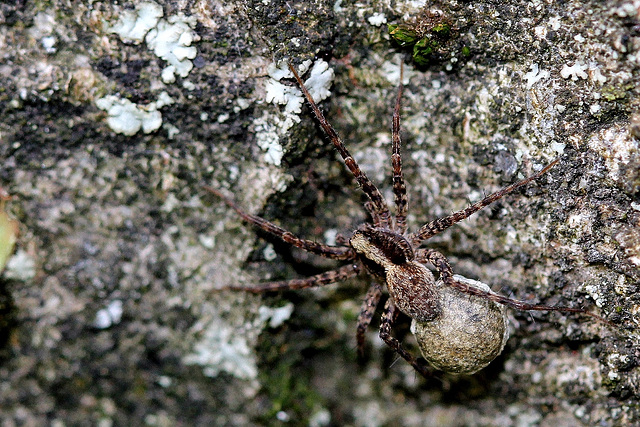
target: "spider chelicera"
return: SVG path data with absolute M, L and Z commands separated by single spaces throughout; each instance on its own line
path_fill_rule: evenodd
M 445 256 L 434 250 L 420 247 L 423 242 L 544 174 L 559 161 L 554 161 L 532 176 L 508 186 L 459 211 L 427 223 L 414 232 L 407 232 L 408 202 L 401 161 L 400 114 L 402 83 L 399 87 L 392 119 L 392 178 L 395 208 L 393 218 L 385 200 L 376 186 L 368 179 L 314 101 L 294 67 L 289 63 L 289 68 L 301 89 L 324 132 L 334 146 L 368 198 L 365 207 L 373 222 L 363 224 L 347 239 L 341 239 L 335 247 L 300 238 L 288 231 L 260 217 L 244 212 L 237 204 L 217 190 L 209 187 L 204 188 L 220 198 L 246 221 L 289 244 L 320 256 L 347 262 L 343 267 L 306 278 L 264 283 L 253 286 L 229 286 L 221 289 L 256 293 L 317 287 L 340 282 L 366 272 L 379 279 L 368 288 L 357 322 L 357 345 L 359 355 L 363 354 L 365 333 L 383 294 L 381 282 L 385 283 L 389 295 L 381 319 L 380 338 L 426 378 L 432 370 L 423 361 L 410 354 L 390 332 L 399 311 L 412 318 L 414 332 L 424 357 L 433 367 L 447 372 L 471 374 L 488 365 L 502 350 L 508 336 L 504 305 L 519 310 L 542 310 L 584 313 L 605 322 L 602 318 L 581 308 L 574 308 L 531 304 L 494 293 L 486 285 L 455 275 Z M 438 274 L 438 281 L 424 264 L 430 263 Z

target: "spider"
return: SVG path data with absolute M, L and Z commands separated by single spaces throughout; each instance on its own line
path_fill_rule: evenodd
M 600 317 L 581 308 L 539 305 L 513 299 L 492 292 L 487 285 L 454 274 L 446 257 L 435 250 L 420 247 L 423 242 L 516 190 L 537 179 L 556 164 L 557 159 L 535 174 L 487 196 L 464 209 L 426 223 L 414 232 L 407 232 L 408 197 L 402 171 L 400 125 L 400 111 L 403 86 L 399 86 L 392 118 L 392 176 L 395 210 L 393 218 L 382 194 L 361 169 L 341 139 L 316 104 L 294 67 L 289 63 L 289 68 L 302 91 L 321 127 L 368 198 L 364 206 L 373 223 L 364 223 L 355 230 L 349 239 L 339 239 L 337 246 L 331 246 L 298 237 L 286 230 L 260 217 L 245 212 L 233 201 L 214 188 L 204 188 L 218 197 L 244 220 L 289 244 L 320 256 L 347 262 L 344 266 L 306 278 L 260 284 L 256 286 L 233 285 L 218 289 L 259 293 L 317 287 L 340 282 L 364 273 L 369 273 L 376 278 L 367 291 L 357 321 L 356 342 L 359 356 L 363 355 L 365 334 L 383 294 L 383 281 L 389 296 L 384 306 L 379 335 L 384 342 L 425 377 L 432 375 L 429 366 L 406 350 L 391 332 L 399 311 L 413 320 L 412 328 L 424 357 L 432 367 L 447 372 L 463 374 L 471 374 L 487 366 L 502 350 L 508 337 L 505 306 L 520 310 L 544 310 L 586 314 L 606 322 Z M 434 276 L 424 263 L 432 264 L 438 274 L 438 281 Z

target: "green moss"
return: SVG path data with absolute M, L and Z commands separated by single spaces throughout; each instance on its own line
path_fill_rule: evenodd
M 603 88 L 601 94 L 604 99 L 611 101 L 623 99 L 627 97 L 630 91 L 634 89 L 634 85 L 630 84 L 629 85 L 617 86 L 608 86 Z
M 440 36 L 448 36 L 450 33 L 451 29 L 451 25 L 447 23 L 442 23 L 434 26 L 431 31 L 436 34 Z
M 425 37 L 417 42 L 414 46 L 413 50 L 412 57 L 415 63 L 420 66 L 426 66 L 430 61 L 430 56 L 438 50 L 439 44 L 435 41 Z
M 399 45 L 403 47 L 408 46 L 415 44 L 418 39 L 418 37 L 415 31 L 405 26 L 401 26 L 397 24 L 388 24 L 388 30 L 389 34 L 393 39 Z
M 413 20 L 406 23 L 388 25 L 388 32 L 394 42 L 401 47 L 411 49 L 413 62 L 419 66 L 424 67 L 432 63 L 447 61 L 453 57 L 460 48 L 451 20 L 445 15 L 426 9 Z M 467 53 L 465 57 L 471 52 L 466 48 Z
M 261 382 L 264 386 L 263 391 L 267 394 L 270 399 L 270 406 L 260 418 L 261 425 L 279 425 L 277 414 L 283 410 L 293 423 L 299 425 L 303 425 L 307 424 L 309 418 L 321 399 L 320 395 L 316 392 L 305 376 L 300 374 L 299 370 L 293 369 L 285 364 L 278 364 L 273 371 L 268 372 L 267 378 L 262 378 Z

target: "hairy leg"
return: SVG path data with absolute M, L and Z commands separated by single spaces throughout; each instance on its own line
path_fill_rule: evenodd
M 374 282 L 368 290 L 362 305 L 361 311 L 357 320 L 357 328 L 356 335 L 358 355 L 361 359 L 364 355 L 365 334 L 375 312 L 377 306 L 382 295 L 382 286 Z
M 391 335 L 392 326 L 395 321 L 397 314 L 397 310 L 391 301 L 391 299 L 388 299 L 385 305 L 385 309 L 381 320 L 380 337 L 384 342 L 404 359 L 413 366 L 416 371 L 426 378 L 431 377 L 430 369 L 426 364 L 422 363 L 403 348 L 400 342 L 396 338 Z
M 396 212 L 395 225 L 395 230 L 400 234 L 404 234 L 407 227 L 406 218 L 408 207 L 408 200 L 406 192 L 406 187 L 403 176 L 402 167 L 402 163 L 400 151 L 401 144 L 400 127 L 400 114 L 402 91 L 402 82 L 403 68 L 401 62 L 400 83 L 393 115 L 392 124 L 392 158 L 393 180 L 393 189 L 395 197 Z
M 451 266 L 445 256 L 434 250 L 426 249 L 419 249 L 416 254 L 416 260 L 423 263 L 428 261 L 434 266 L 439 274 L 440 278 L 445 284 L 454 288 L 464 293 L 481 297 L 518 310 L 527 311 L 555 311 L 585 314 L 610 325 L 612 324 L 605 319 L 584 309 L 559 306 L 553 306 L 533 304 L 503 296 L 493 292 L 480 289 L 455 279 L 453 273 Z
M 326 119 L 313 99 L 293 66 L 289 63 L 289 69 L 291 70 L 303 93 L 310 105 L 320 125 L 328 137 L 343 159 L 346 165 L 353 175 L 365 193 L 374 205 L 376 213 L 380 220 L 381 226 L 385 228 L 389 228 L 390 216 L 388 207 L 382 195 L 378 189 L 369 179 L 356 162 L 345 146 L 343 142 L 329 122 Z
M 471 215 L 519 188 L 538 178 L 545 173 L 559 161 L 557 159 L 540 171 L 525 179 L 504 188 L 487 196 L 479 201 L 462 210 L 453 213 L 445 217 L 434 220 L 422 226 L 419 231 L 410 235 L 409 238 L 412 244 L 416 247 L 420 245 L 423 241 L 445 230 L 455 224 L 467 218 Z
M 273 291 L 290 290 L 302 289 L 312 287 L 319 287 L 343 281 L 355 276 L 359 274 L 361 270 L 359 266 L 355 264 L 349 264 L 334 270 L 326 272 L 306 278 L 300 279 L 294 279 L 286 281 L 271 282 L 254 285 L 240 286 L 242 285 L 233 285 L 215 289 L 216 292 L 225 290 L 242 291 L 253 293 L 261 293 Z
M 260 217 L 246 213 L 234 202 L 225 196 L 219 191 L 205 185 L 204 189 L 222 199 L 227 205 L 233 209 L 246 221 L 259 227 L 263 230 L 279 238 L 285 242 L 312 253 L 329 258 L 341 260 L 350 260 L 356 257 L 355 251 L 348 247 L 334 247 L 325 245 L 312 241 L 299 238 L 291 233 L 272 223 Z
M 375 205 L 370 201 L 365 201 L 364 206 L 366 210 L 370 215 L 372 219 L 373 223 L 375 227 L 381 227 L 381 220 L 376 209 Z

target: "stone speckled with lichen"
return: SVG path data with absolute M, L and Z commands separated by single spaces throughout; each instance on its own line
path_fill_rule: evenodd
M 364 218 L 360 195 L 305 109 L 287 135 L 278 135 L 283 152 L 281 166 L 268 163 L 257 141 L 283 118 L 281 107 L 264 101 L 272 62 L 288 57 L 298 63 L 319 54 L 335 72 L 331 96 L 321 106 L 370 176 L 390 195 L 389 165 L 391 113 L 398 80 L 399 49 L 392 47 L 384 22 L 399 23 L 419 13 L 412 2 L 350 2 L 224 1 L 159 2 L 166 20 L 181 13 L 195 18 L 196 54 L 190 74 L 168 84 L 161 76 L 168 63 L 144 44 L 125 43 L 107 27 L 143 2 L 52 2 L 0 4 L 0 185 L 14 197 L 6 209 L 21 223 L 17 250 L 35 263 L 35 276 L 15 276 L 0 281 L 0 418 L 7 424 L 126 424 L 134 420 L 150 424 L 265 425 L 287 418 L 295 424 L 315 423 L 424 425 L 424 420 L 469 425 L 629 425 L 640 422 L 638 380 L 640 305 L 636 297 L 640 262 L 640 159 L 637 127 L 640 56 L 638 1 L 578 2 L 441 2 L 471 56 L 420 70 L 406 67 L 403 106 L 404 166 L 409 189 L 412 227 L 461 207 L 561 156 L 562 162 L 538 183 L 432 239 L 429 245 L 448 256 L 456 273 L 485 282 L 503 294 L 544 303 L 592 306 L 618 326 L 609 329 L 582 317 L 552 313 L 511 313 L 512 335 L 501 357 L 473 377 L 418 378 L 411 368 L 385 350 L 372 329 L 366 361 L 355 362 L 355 319 L 365 286 L 355 281 L 342 286 L 267 298 L 238 294 L 211 294 L 210 289 L 233 280 L 245 283 L 309 275 L 333 264 L 274 245 L 277 257 L 267 263 L 262 255 L 267 244 L 222 204 L 202 191 L 204 183 L 231 192 L 239 204 L 311 239 L 322 241 L 326 230 L 347 234 Z M 95 101 L 110 94 L 142 106 L 155 102 L 163 91 L 176 102 L 162 107 L 162 127 L 150 134 L 115 135 Z M 296 305 L 289 321 L 269 329 L 260 306 L 284 307 L 290 300 Z M 226 372 L 217 372 L 207 361 L 233 360 L 242 355 Z M 416 355 L 419 350 L 409 335 L 404 341 Z M 95 316 L 111 313 L 106 323 Z M 252 379 L 237 373 L 258 372 Z

